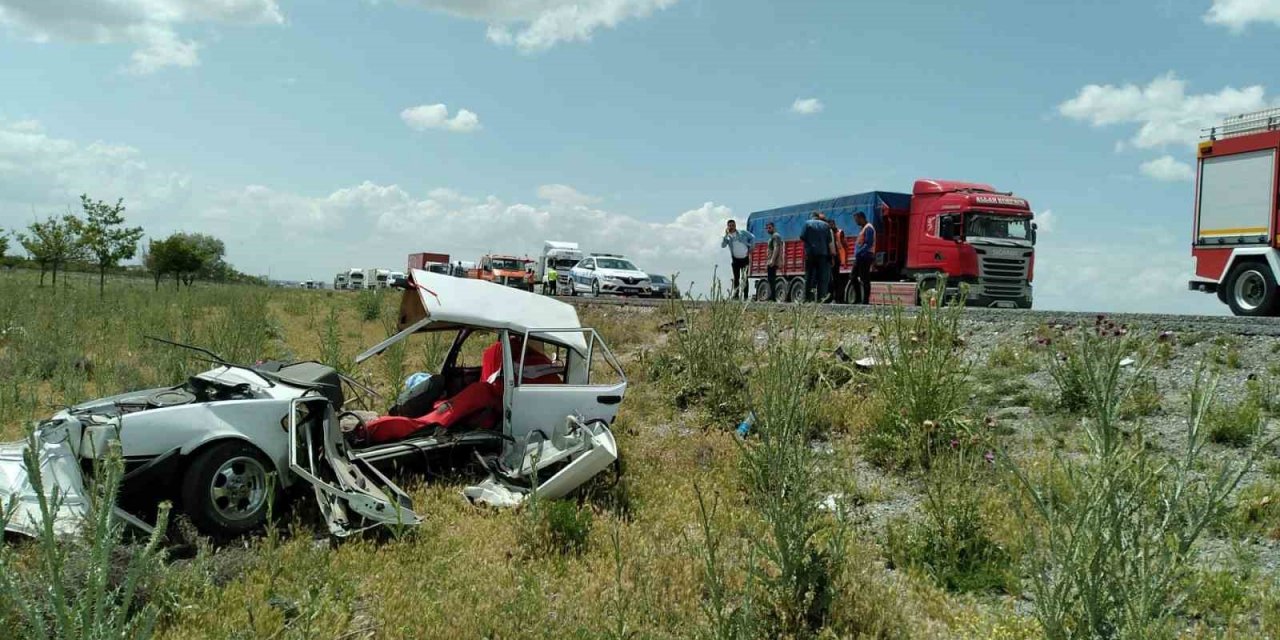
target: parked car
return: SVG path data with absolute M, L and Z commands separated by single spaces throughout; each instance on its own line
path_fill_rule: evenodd
M 468 418 L 467 424 L 413 433 L 397 441 L 363 445 L 350 436 L 379 415 L 354 409 L 377 396 L 357 381 L 317 362 L 237 364 L 185 344 L 217 365 L 174 386 L 126 393 L 75 405 L 41 422 L 33 436 L 46 490 L 55 485 L 62 497 L 52 517 L 60 533 L 78 532 L 88 511 L 94 464 L 117 445 L 126 464 L 122 495 L 142 495 L 146 505 L 170 498 L 206 534 L 226 538 L 255 529 L 265 522 L 273 491 L 282 499 L 309 489 L 334 536 L 345 536 L 373 525 L 420 523 L 409 497 L 378 469 L 378 463 L 459 447 L 474 448 L 491 477 L 464 492 L 471 500 L 499 504 L 519 503 L 536 481 L 539 495 L 555 499 L 572 491 L 618 459 L 610 429 L 628 384 L 620 366 L 596 331 L 581 326 L 573 306 L 547 297 L 491 283 L 412 270 L 401 304 L 400 331 L 357 357 L 360 363 L 421 332 L 451 333 L 453 343 L 440 367 L 401 395 L 382 414 L 400 416 L 422 415 L 480 377 L 480 368 L 461 358 L 479 342 L 501 344 L 503 363 L 522 362 L 529 349 L 538 349 L 550 359 L 557 383 L 526 383 L 526 369 L 501 377 L 501 407 Z M 18 505 L 4 528 L 20 534 L 35 535 L 43 521 L 23 457 L 27 442 L 0 444 L 0 503 Z M 116 510 L 120 517 L 146 529 L 137 513 Z
M 680 293 L 673 283 L 668 277 L 658 274 L 649 274 L 650 284 L 650 292 L 649 297 L 656 298 L 671 298 L 675 299 L 680 297 Z
M 595 296 L 603 294 L 632 295 L 650 295 L 650 276 L 636 267 L 632 262 L 620 256 L 594 254 L 583 259 L 570 270 L 570 295 L 589 293 Z

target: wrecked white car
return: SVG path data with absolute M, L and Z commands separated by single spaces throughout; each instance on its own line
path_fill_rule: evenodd
M 177 386 L 123 394 L 73 406 L 40 423 L 35 433 L 45 490 L 58 493 L 55 529 L 63 534 L 77 531 L 86 515 L 93 462 L 117 442 L 126 464 L 122 495 L 145 494 L 151 505 L 168 498 L 205 533 L 224 538 L 247 532 L 265 523 L 272 498 L 296 488 L 314 495 L 333 535 L 344 536 L 375 525 L 419 523 L 408 496 L 378 468 L 381 463 L 455 447 L 474 447 L 490 477 L 463 492 L 473 501 L 501 505 L 517 504 L 532 491 L 552 499 L 567 494 L 613 464 L 619 455 L 610 429 L 628 384 L 620 366 L 596 331 L 581 326 L 573 307 L 550 298 L 478 280 L 462 279 L 413 270 L 401 303 L 398 333 L 357 357 L 359 363 L 421 332 L 447 332 L 453 341 L 438 372 L 424 374 L 384 412 L 355 411 L 347 406 L 370 397 L 372 391 L 327 366 L 313 362 L 236 365 L 203 350 L 217 365 Z M 0 502 L 13 509 L 5 529 L 34 536 L 42 518 L 23 458 L 26 442 L 0 445 Z M 428 415 L 464 405 L 450 400 L 481 381 L 481 365 L 467 360 L 485 346 L 499 370 L 487 375 L 494 403 L 458 417 L 447 428 L 433 427 Z M 367 436 L 376 424 L 419 419 L 425 427 L 375 442 Z

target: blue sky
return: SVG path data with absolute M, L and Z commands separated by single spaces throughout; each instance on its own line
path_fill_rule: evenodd
M 227 240 L 230 261 L 243 269 L 288 278 L 327 278 L 345 266 L 401 266 L 408 251 L 442 249 L 471 260 L 487 249 L 535 253 L 545 239 L 576 239 L 592 250 L 628 252 L 653 272 L 679 270 L 686 281 L 706 282 L 714 265 L 728 265 L 717 239 L 725 218 L 768 207 L 872 189 L 907 191 L 917 176 L 983 181 L 1026 197 L 1042 217 L 1036 306 L 1060 309 L 1222 312 L 1215 299 L 1186 291 L 1193 184 L 1186 178 L 1198 130 L 1226 114 L 1275 104 L 1274 58 L 1280 27 L 1280 0 L 1209 0 L 1047 3 L 842 2 L 737 0 L 338 0 L 299 3 L 287 0 L 114 0 L 0 0 L 0 228 L 15 228 L 74 203 L 82 190 L 100 199 L 125 198 L 131 216 L 156 236 L 178 229 L 211 232 Z

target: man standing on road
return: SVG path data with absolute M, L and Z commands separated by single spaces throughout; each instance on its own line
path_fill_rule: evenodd
M 558 273 L 554 266 L 548 261 L 545 268 L 543 290 L 544 295 L 553 296 L 557 294 L 557 287 Z
M 730 248 L 733 279 L 733 293 L 731 297 L 741 297 L 743 301 L 747 299 L 745 273 L 749 265 L 749 252 L 756 238 L 749 231 L 737 229 L 735 220 L 727 220 L 727 225 L 721 246 Z
M 832 270 L 830 282 L 834 282 L 842 269 L 847 263 L 848 252 L 846 244 L 846 237 L 843 231 L 836 224 L 834 217 L 826 219 L 831 232 L 833 241 L 831 255 Z
M 768 222 L 765 228 L 768 235 L 768 248 L 766 264 L 769 293 L 768 299 L 776 302 L 776 290 L 777 272 L 783 267 L 784 253 L 784 241 L 776 231 L 774 222 Z
M 801 236 L 805 254 L 805 277 L 806 299 L 813 301 L 823 301 L 827 298 L 831 271 L 830 256 L 833 242 L 829 227 L 823 219 L 821 212 L 814 212 L 810 220 L 805 223 Z
M 856 279 L 860 304 L 869 304 L 871 286 L 870 275 L 870 269 L 874 261 L 876 240 L 876 230 L 868 221 L 863 212 L 856 212 L 854 218 L 860 229 L 855 241 L 854 262 L 853 274 Z

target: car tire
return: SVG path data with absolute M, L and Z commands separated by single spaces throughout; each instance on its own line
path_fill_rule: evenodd
M 598 298 L 600 295 L 600 284 L 598 279 L 593 281 L 591 287 L 592 296 Z
M 804 278 L 796 278 L 790 281 L 788 298 L 791 303 L 801 303 L 806 300 L 805 283 Z
M 220 539 L 230 539 L 257 529 L 265 523 L 274 502 L 277 512 L 281 495 L 278 478 L 273 478 L 274 466 L 259 449 L 242 440 L 231 440 L 216 444 L 200 452 L 186 469 L 181 486 L 181 498 L 183 510 L 202 533 Z
M 1247 262 L 1234 266 L 1226 280 L 1226 299 L 1234 315 L 1253 317 L 1275 315 L 1280 297 L 1276 281 L 1267 264 L 1258 262 Z

